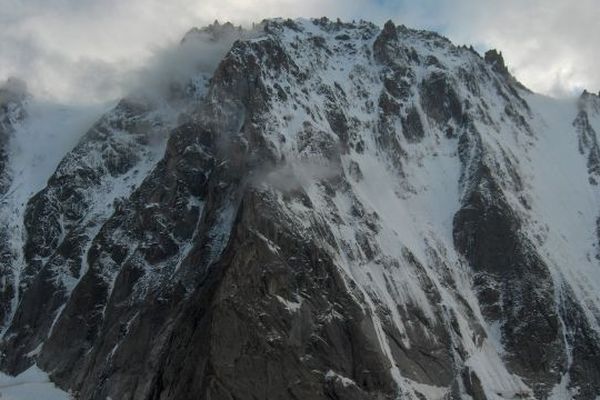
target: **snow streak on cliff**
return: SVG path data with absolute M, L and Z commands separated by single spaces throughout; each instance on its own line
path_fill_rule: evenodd
M 185 51 L 218 54 L 220 63 L 197 60 L 151 92 L 142 89 L 104 113 L 77 141 L 60 131 L 77 131 L 80 120 L 67 125 L 59 109 L 38 120 L 33 101 L 13 88 L 0 93 L 0 194 L 2 198 L 0 241 L 1 273 L 2 369 L 15 375 L 39 365 L 59 386 L 81 399 L 214 399 L 434 399 L 595 398 L 600 395 L 600 151 L 597 134 L 600 129 L 600 97 L 586 92 L 576 101 L 550 99 L 530 92 L 511 76 L 500 54 L 492 50 L 482 57 L 470 48 L 458 47 L 437 34 L 387 23 L 382 29 L 368 22 L 301 20 L 266 20 L 248 32 L 227 24 L 192 30 L 180 44 Z M 48 147 L 38 137 L 42 134 L 57 137 Z

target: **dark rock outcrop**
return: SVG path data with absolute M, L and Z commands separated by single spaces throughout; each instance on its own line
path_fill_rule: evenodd
M 386 23 L 382 30 L 367 22 L 347 23 L 325 19 L 309 21 L 265 20 L 248 36 L 229 23 L 189 32 L 183 42 L 202 36 L 217 41 L 239 35 L 202 90 L 178 93 L 176 115 L 164 115 L 151 103 L 128 99 L 100 119 L 58 166 L 44 189 L 29 200 L 22 225 L 26 231 L 20 280 L 13 277 L 0 298 L 3 313 L 14 312 L 0 343 L 2 370 L 15 374 L 36 363 L 60 386 L 82 399 L 311 399 L 546 398 L 559 386 L 577 399 L 593 399 L 600 394 L 599 340 L 594 321 L 600 314 L 593 296 L 582 297 L 579 284 L 565 273 L 569 254 L 557 254 L 546 242 L 559 222 L 546 220 L 536 187 L 540 185 L 537 142 L 548 139 L 535 130 L 542 125 L 528 105 L 529 94 L 510 76 L 500 53 L 489 51 L 484 58 L 435 34 Z M 585 157 L 590 183 L 585 193 L 596 193 L 598 152 L 595 103 L 586 97 L 573 124 L 579 147 L 571 157 Z M 596 265 L 597 259 L 577 253 L 578 260 Z M 595 218 L 587 231 L 598 232 Z

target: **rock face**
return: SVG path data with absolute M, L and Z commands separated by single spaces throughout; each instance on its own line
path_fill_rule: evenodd
M 209 78 L 193 76 L 168 107 L 145 101 L 123 100 L 92 127 L 49 177 L 46 187 L 29 199 L 22 218 L 23 242 L 17 250 L 3 243 L 3 290 L 2 370 L 17 374 L 36 362 L 57 384 L 82 399 L 436 399 L 553 398 L 594 399 L 600 395 L 600 279 L 598 183 L 600 100 L 587 92 L 574 105 L 529 93 L 510 75 L 499 52 L 487 52 L 484 59 L 470 49 L 455 46 L 437 34 L 386 23 L 383 29 L 367 22 L 349 23 L 320 20 L 266 20 L 247 34 L 228 24 L 190 32 L 184 41 L 209 32 L 239 32 L 239 36 Z M 13 133 L 3 121 L 0 139 Z M 5 243 L 16 240 L 8 233 L 0 237 Z M 4 150 L 4 165 L 10 165 L 10 154 Z M 16 180 L 6 180 L 7 194 Z
M 19 125 L 26 116 L 25 105 L 27 95 L 24 83 L 10 78 L 0 88 L 0 204 L 2 217 L 8 211 L 6 206 L 7 200 L 11 195 L 10 190 L 13 185 L 13 171 L 11 171 L 11 141 Z M 14 255 L 10 250 L 10 239 L 11 234 L 10 227 L 3 223 L 0 227 L 0 270 L 1 281 L 0 286 L 0 321 L 5 322 L 13 307 L 13 300 L 17 294 L 14 272 L 12 266 L 14 259 Z
M 25 85 L 23 82 L 14 79 L 10 79 L 0 86 L 0 195 L 5 195 L 10 187 L 12 179 L 9 169 L 10 145 L 10 140 L 15 131 L 15 127 L 24 119 L 25 115 L 24 103 L 27 97 Z
M 113 111 L 99 120 L 72 151 L 65 156 L 43 190 L 29 199 L 25 210 L 23 224 L 26 238 L 22 251 L 22 258 L 14 262 L 24 262 L 19 273 L 20 285 L 19 301 L 1 346 L 6 355 L 3 360 L 9 371 L 17 371 L 30 364 L 27 354 L 43 343 L 55 321 L 56 313 L 65 303 L 71 292 L 88 267 L 86 260 L 91 242 L 101 229 L 102 225 L 124 197 L 128 197 L 146 176 L 149 170 L 162 155 L 164 147 L 160 142 L 165 140 L 169 129 L 160 117 L 144 106 L 127 101 L 121 101 Z

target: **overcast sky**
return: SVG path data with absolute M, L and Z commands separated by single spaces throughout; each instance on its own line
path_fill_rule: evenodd
M 535 91 L 556 96 L 574 95 L 584 88 L 594 92 L 600 91 L 600 68 L 596 63 L 596 55 L 600 49 L 600 6 L 596 0 L 278 0 L 0 0 L 0 81 L 12 75 L 25 79 L 35 96 L 51 98 L 61 101 L 86 101 L 105 100 L 119 95 L 133 72 L 151 60 L 153 55 L 179 40 L 190 27 L 204 25 L 216 19 L 245 25 L 269 17 L 325 16 L 346 19 L 368 19 L 380 24 L 390 18 L 409 27 L 433 29 L 447 36 L 457 44 L 473 44 L 480 52 L 492 47 L 502 50 L 509 67 L 519 80 Z

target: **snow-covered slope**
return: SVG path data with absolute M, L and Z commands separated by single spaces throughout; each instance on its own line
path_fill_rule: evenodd
M 89 128 L 101 112 L 101 107 L 87 108 L 83 110 L 72 107 L 50 105 L 41 103 L 28 99 L 21 104 L 25 117 L 13 124 L 7 148 L 9 156 L 5 171 L 11 182 L 2 198 L 2 208 L 0 212 L 0 219 L 8 237 L 3 243 L 3 254 L 19 261 L 6 261 L 5 267 L 12 263 L 11 271 L 6 271 L 7 286 L 18 287 L 23 264 L 22 253 L 26 235 L 23 224 L 27 203 L 30 198 L 45 187 L 47 181 L 62 159 L 75 145 L 82 133 Z M 9 312 L 3 316 L 3 327 L 7 327 L 6 323 L 11 319 L 19 302 L 19 294 L 17 290 L 11 303 Z M 15 282 L 10 282 L 11 275 Z M 5 287 L 3 291 L 12 290 Z
M 492 50 L 483 57 L 436 34 L 387 23 L 382 29 L 368 22 L 347 23 L 322 20 L 266 20 L 248 34 L 228 25 L 190 31 L 185 40 L 207 35 L 216 42 L 228 31 L 238 37 L 213 73 L 199 70 L 188 77 L 186 89 L 157 101 L 124 100 L 102 117 L 60 163 L 43 188 L 15 213 L 5 212 L 20 233 L 3 242 L 5 288 L 18 285 L 21 291 L 3 290 L 4 323 L 2 368 L 15 375 L 35 363 L 78 398 L 185 399 L 189 398 L 288 399 L 595 398 L 600 395 L 600 257 L 598 253 L 600 150 L 596 133 L 600 128 L 600 99 L 587 92 L 577 101 L 550 99 L 530 92 L 510 75 L 500 54 Z M 11 185 L 34 181 L 13 173 Z
M 15 377 L 10 376 L 0 373 L 0 397 L 4 400 L 26 400 L 30 399 L 47 400 L 68 400 L 72 398 L 65 392 L 57 388 L 49 379 L 48 375 L 34 365 L 27 370 Z

